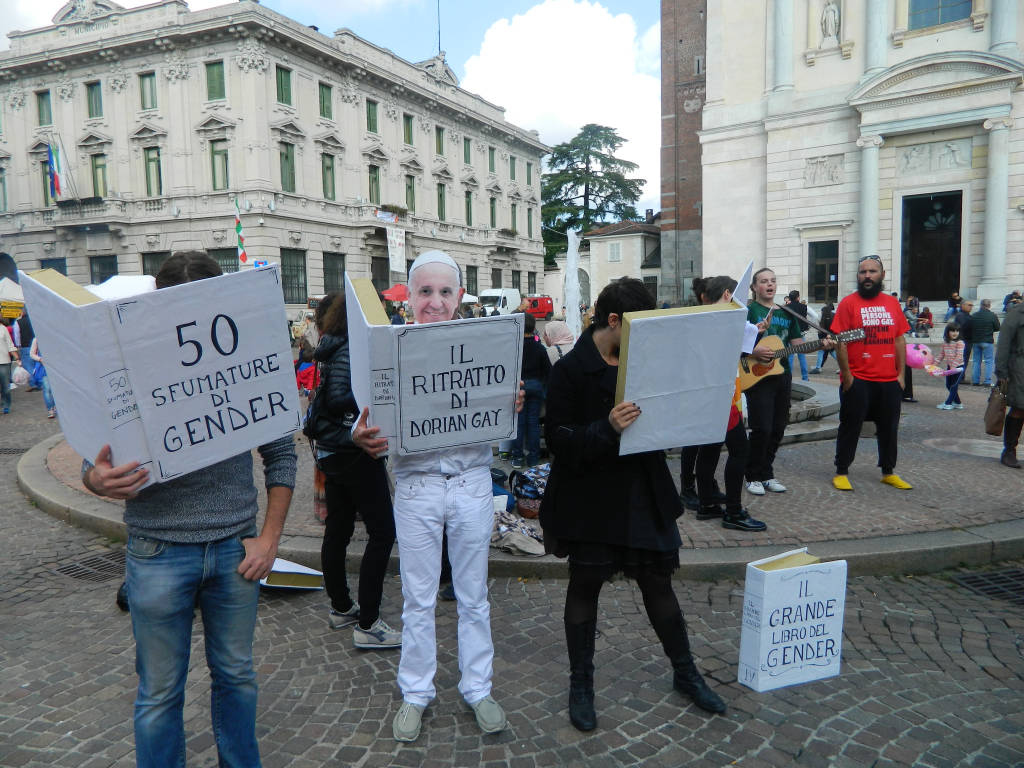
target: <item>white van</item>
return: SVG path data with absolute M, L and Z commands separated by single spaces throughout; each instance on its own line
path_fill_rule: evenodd
M 519 289 L 509 288 L 483 290 L 479 295 L 479 300 L 483 307 L 485 316 L 490 316 L 496 307 L 499 314 L 509 314 L 516 311 L 522 301 Z

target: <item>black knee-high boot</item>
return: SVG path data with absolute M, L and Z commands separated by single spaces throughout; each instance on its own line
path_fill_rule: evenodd
M 596 726 L 596 715 L 594 707 L 594 659 L 596 622 L 590 621 L 577 624 L 573 624 L 564 622 L 570 666 L 569 716 L 572 724 L 580 731 L 592 731 Z
M 1002 464 L 1008 467 L 1020 469 L 1022 466 L 1019 462 L 1016 455 L 1016 449 L 1024 424 L 1024 418 L 1007 415 L 1004 424 L 1004 449 L 1000 460 Z
M 699 708 L 712 713 L 724 713 L 727 707 L 724 701 L 710 689 L 696 667 L 691 654 L 687 630 L 682 614 L 678 612 L 672 618 L 652 624 L 672 665 L 674 673 L 673 679 L 674 689 L 690 697 Z

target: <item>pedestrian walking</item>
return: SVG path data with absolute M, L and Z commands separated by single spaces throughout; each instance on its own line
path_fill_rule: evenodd
M 960 338 L 960 327 L 954 322 L 949 322 L 945 327 L 942 346 L 939 354 L 935 359 L 935 364 L 940 367 L 945 366 L 944 370 L 950 370 L 963 367 L 964 342 Z M 948 394 L 945 402 L 936 406 L 941 410 L 963 409 L 958 392 L 958 387 L 964 376 L 964 370 L 957 373 L 948 375 L 944 377 Z
M 312 427 L 316 465 L 323 472 L 327 514 L 321 549 L 321 562 L 325 586 L 330 602 L 328 623 L 333 630 L 353 625 L 353 645 L 364 649 L 387 649 L 401 647 L 401 633 L 388 625 L 380 615 L 383 588 L 395 536 L 395 528 L 389 484 L 384 459 L 369 456 L 352 441 L 352 429 L 360 414 L 351 386 L 348 330 L 345 294 L 329 293 L 320 302 L 314 315 L 321 340 L 313 356 L 320 369 L 320 383 L 314 402 L 315 423 Z M 358 514 L 369 535 L 360 565 L 358 603 L 351 598 L 346 575 L 346 554 Z
M 808 307 L 799 299 L 799 291 L 793 289 L 786 298 L 785 302 L 786 306 L 794 312 L 802 317 L 808 317 Z M 808 374 L 808 367 L 805 353 L 795 353 L 800 366 L 802 380 L 809 381 Z M 801 331 L 801 341 L 803 335 L 808 329 L 808 324 L 802 320 L 797 320 Z M 794 355 L 788 355 L 788 361 L 791 371 Z
M 30 357 L 35 362 L 37 370 L 33 372 L 33 377 L 39 382 L 39 386 L 42 391 L 45 406 L 47 409 L 48 418 L 52 419 L 56 417 L 56 406 L 46 371 L 45 366 L 38 344 L 38 338 L 34 336 L 30 350 Z
M 1024 302 L 1011 305 L 1004 319 L 996 354 L 995 367 L 998 385 L 1005 388 L 1008 410 L 1003 429 L 1004 449 L 1000 458 L 1002 465 L 1020 470 L 1021 466 L 1016 454 L 1016 450 L 1024 423 Z
M 817 364 L 809 373 L 812 374 L 818 374 L 822 373 L 825 363 L 831 354 L 835 358 L 835 347 L 824 347 L 818 351 Z M 831 331 L 831 323 L 834 317 L 834 312 L 835 308 L 833 302 L 828 302 L 823 306 L 820 318 L 820 326 L 827 331 Z M 828 337 L 828 333 L 819 330 L 817 333 L 819 340 L 824 339 Z
M 994 333 L 1000 329 L 1000 324 L 998 318 L 991 310 L 991 303 L 990 299 L 983 299 L 979 309 L 971 318 L 971 339 L 974 356 L 972 384 L 976 386 L 991 386 L 994 366 Z M 984 365 L 984 382 L 982 382 L 982 365 Z
M 845 491 L 853 490 L 847 473 L 854 459 L 863 422 L 870 415 L 876 426 L 876 438 L 883 483 L 902 490 L 909 490 L 912 486 L 895 473 L 898 448 L 898 432 L 906 357 L 905 335 L 910 328 L 897 300 L 883 292 L 885 271 L 879 256 L 871 255 L 860 258 L 857 275 L 858 289 L 840 302 L 831 328 L 836 334 L 862 327 L 867 336 L 862 340 L 841 344 L 837 354 L 841 374 L 840 407 L 840 422 L 836 446 L 834 488 Z
M 697 706 L 714 714 L 726 711 L 726 704 L 707 685 L 694 664 L 686 625 L 672 586 L 671 574 L 679 565 L 680 536 L 675 520 L 683 511 L 662 450 L 618 456 L 619 435 L 633 424 L 641 412 L 634 402 L 625 401 L 613 407 L 623 313 L 654 309 L 654 299 L 641 281 L 627 277 L 606 285 L 597 299 L 593 322 L 570 352 L 553 368 L 548 394 L 545 433 L 554 458 L 540 513 L 546 547 L 559 556 L 569 558 L 569 580 L 563 617 L 570 668 L 569 719 L 579 731 L 595 729 L 594 656 L 598 601 L 603 584 L 619 572 L 637 581 L 649 619 L 673 667 L 675 688 L 692 699 Z
M 9 414 L 12 400 L 10 392 L 14 365 L 20 361 L 20 352 L 7 329 L 7 322 L 5 318 L 2 322 L 4 327 L 0 332 L 0 407 L 4 415 Z

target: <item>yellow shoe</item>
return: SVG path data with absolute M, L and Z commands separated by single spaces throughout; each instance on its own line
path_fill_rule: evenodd
M 881 478 L 881 482 L 901 490 L 908 490 L 914 487 L 895 474 L 888 474 L 890 475 L 885 475 Z
M 832 482 L 835 489 L 843 491 L 852 491 L 853 489 L 848 477 L 848 475 L 834 475 Z

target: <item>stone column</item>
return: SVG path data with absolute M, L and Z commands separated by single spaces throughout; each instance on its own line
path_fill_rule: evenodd
M 859 254 L 864 256 L 878 253 L 879 168 L 879 151 L 884 139 L 877 135 L 863 135 L 857 141 L 857 146 L 861 148 L 860 197 L 860 220 L 859 237 L 860 241 Z
M 989 51 L 996 54 L 1019 60 L 1021 56 L 1017 39 L 1017 0 L 991 0 L 991 14 L 990 18 L 991 40 Z
M 888 26 L 889 14 L 886 0 L 867 0 L 865 14 L 865 24 L 866 52 L 865 71 L 863 79 L 867 79 L 887 68 L 886 34 Z
M 792 89 L 794 85 L 793 68 L 793 27 L 794 23 L 793 0 L 775 0 L 774 11 L 774 70 L 773 91 Z
M 1009 133 L 1013 123 L 1012 117 L 987 119 L 982 125 L 989 133 L 988 162 L 986 186 L 983 261 L 982 277 L 977 289 L 977 299 L 1001 300 L 1006 292 L 1005 260 L 1007 239 L 1008 197 Z

